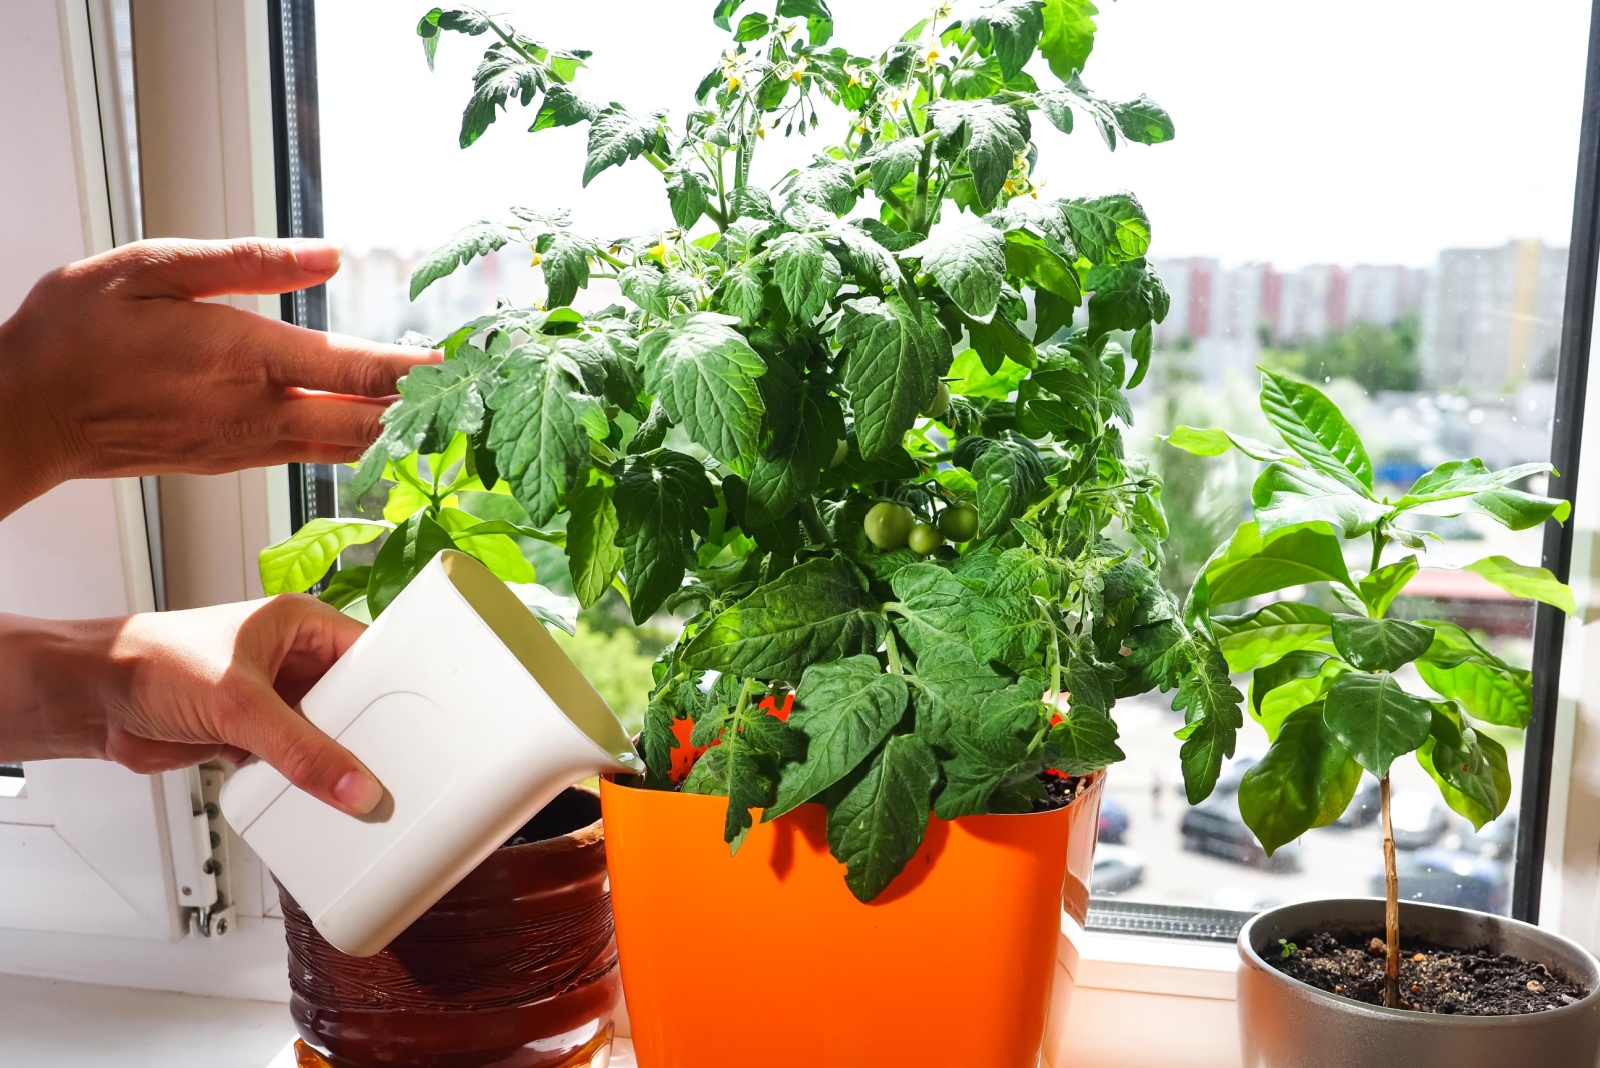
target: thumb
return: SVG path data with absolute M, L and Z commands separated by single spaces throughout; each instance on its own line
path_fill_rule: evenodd
M 222 741 L 260 757 L 284 775 L 291 783 L 320 800 L 352 815 L 364 815 L 373 810 L 384 797 L 384 787 L 351 753 L 283 702 L 272 690 L 262 687 L 249 690 L 237 715 L 230 718 L 230 727 Z
M 339 269 L 340 249 L 322 239 L 287 239 L 247 238 L 221 241 L 159 240 L 133 243 L 106 254 L 110 267 L 127 277 L 126 291 L 137 297 L 160 297 L 200 299 L 231 294 L 280 294 L 308 288 L 326 281 Z

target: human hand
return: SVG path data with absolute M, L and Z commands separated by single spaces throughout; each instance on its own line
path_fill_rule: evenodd
M 323 283 L 338 270 L 339 250 L 324 241 L 231 240 L 137 242 L 57 270 L 40 281 L 0 331 L 0 452 L 10 489 L 0 484 L 0 516 L 66 479 L 180 472 L 211 473 L 289 462 L 339 463 L 355 460 L 379 433 L 381 414 L 407 370 L 438 357 L 419 350 L 311 331 L 202 298 L 231 294 L 279 294 Z
M 285 595 L 263 601 L 94 621 L 59 623 L 0 616 L 0 761 L 66 756 L 107 758 L 143 774 L 183 767 L 220 757 L 236 763 L 255 753 L 312 796 L 354 815 L 369 812 L 382 797 L 382 787 L 350 753 L 293 710 L 293 706 L 362 633 L 364 626 L 309 596 Z

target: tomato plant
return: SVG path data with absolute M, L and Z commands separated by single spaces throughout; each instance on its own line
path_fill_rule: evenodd
M 474 8 L 433 8 L 418 26 L 429 62 L 447 34 L 487 43 L 459 134 L 467 148 L 518 105 L 532 130 L 586 126 L 583 184 L 615 166 L 651 167 L 661 175 L 662 228 L 630 239 L 578 233 L 564 212 L 544 206 L 470 224 L 424 261 L 411 280 L 412 297 L 465 263 L 515 242 L 530 248 L 546 294 L 536 307 L 499 306 L 435 342 L 444 362 L 412 372 L 354 478 L 357 493 L 390 479 L 392 531 L 331 520 L 268 552 L 287 587 L 315 583 L 346 543 L 388 538 L 369 571 L 339 572 L 328 595 L 381 609 L 436 550 L 453 545 L 513 568 L 506 546 L 531 537 L 562 546 L 581 602 L 621 589 L 637 622 L 665 610 L 681 622 L 681 635 L 660 658 L 641 742 L 650 787 L 673 788 L 674 752 L 705 746 L 680 788 L 729 797 L 725 837 L 736 850 L 759 808 L 769 820 L 809 800 L 828 805 L 830 846 L 863 901 L 879 893 L 917 850 L 929 817 L 1024 811 L 1048 803 L 1043 774 L 1086 775 L 1122 758 L 1111 708 L 1120 697 L 1176 686 L 1186 717 L 1184 759 L 1214 780 L 1242 718 L 1221 651 L 1156 581 L 1166 529 L 1158 481 L 1122 439 L 1169 295 L 1146 259 L 1152 224 L 1131 193 L 1043 197 L 1033 138 L 1090 126 L 1110 148 L 1170 141 L 1174 123 L 1153 100 L 1109 101 L 1082 80 L 1097 30 L 1089 0 L 1005 0 L 958 14 L 943 7 L 874 55 L 830 45 L 834 18 L 825 0 L 719 0 L 711 20 L 733 38 L 678 118 L 602 101 L 579 86 L 587 53 L 553 48 Z M 823 127 L 844 132 L 771 189 L 751 182 L 751 162 L 777 132 L 815 137 Z M 765 714 L 757 701 L 777 683 L 797 690 L 788 721 Z M 579 299 L 599 279 L 616 283 L 624 304 Z

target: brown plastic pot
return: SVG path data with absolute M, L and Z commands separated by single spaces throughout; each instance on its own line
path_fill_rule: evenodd
M 1300 940 L 1317 931 L 1372 933 L 1383 930 L 1383 899 L 1335 899 L 1296 903 L 1261 913 L 1246 924 L 1239 937 L 1238 1015 L 1244 1068 L 1522 1068 L 1594 1068 L 1600 1053 L 1600 963 L 1584 949 L 1563 937 L 1518 921 L 1457 908 L 1402 901 L 1401 933 L 1455 949 L 1481 946 L 1545 965 L 1558 975 L 1588 988 L 1588 996 L 1561 1008 L 1515 1016 L 1442 1015 L 1373 1006 L 1332 994 L 1285 975 L 1264 958 L 1279 948 L 1279 939 Z
M 575 787 L 567 790 L 518 832 L 527 844 L 503 846 L 378 954 L 364 959 L 343 955 L 321 938 L 288 893 L 279 888 L 288 937 L 292 1016 L 305 1045 L 300 1062 L 315 1064 L 316 1055 L 333 1068 L 563 1068 L 604 1062 L 621 993 L 598 794 L 592 790 Z
M 1042 813 L 930 820 L 923 846 L 876 900 L 863 904 L 853 897 L 826 845 L 824 807 L 810 803 L 752 829 L 735 856 L 721 839 L 727 799 L 637 788 L 602 779 L 608 853 L 632 1040 L 640 1068 L 878 1068 L 889 1065 L 1036 1068 L 1054 983 L 1071 980 L 1057 965 L 1065 882 L 1087 877 L 1069 866 L 1069 852 L 1091 856 L 1102 776 L 1066 807 Z

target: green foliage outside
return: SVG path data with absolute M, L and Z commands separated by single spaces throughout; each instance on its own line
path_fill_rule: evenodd
M 1313 382 L 1343 379 L 1354 381 L 1370 394 L 1380 391 L 1415 391 L 1420 388 L 1421 370 L 1419 350 L 1420 333 L 1417 319 L 1413 314 L 1391 327 L 1362 323 L 1318 341 L 1308 341 L 1294 348 L 1265 348 L 1262 354 L 1262 363 L 1271 369 Z

